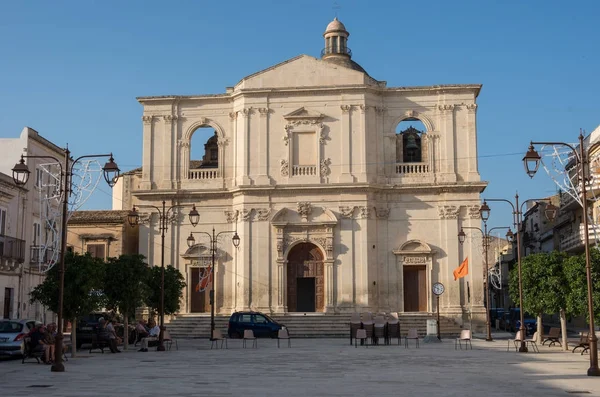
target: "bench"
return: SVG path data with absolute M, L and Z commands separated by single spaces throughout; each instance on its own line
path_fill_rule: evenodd
M 103 340 L 98 338 L 98 334 L 93 332 L 92 337 L 91 346 L 88 353 L 92 353 L 93 350 L 100 350 L 102 354 L 103 353 L 105 348 L 110 349 L 109 342 L 108 340 Z
M 40 344 L 38 349 L 35 349 L 31 344 L 31 338 L 27 337 L 24 340 L 24 347 L 22 359 L 22 364 L 28 359 L 36 359 L 37 363 L 39 364 L 44 356 L 44 351 L 42 346 Z
M 549 331 L 549 334 L 543 336 L 542 339 L 542 345 L 544 345 L 546 341 L 550 342 L 548 346 L 552 346 L 555 344 L 559 344 L 557 345 L 562 346 L 561 342 L 560 341 L 560 336 L 561 332 L 560 328 L 555 327 L 551 327 Z
M 573 353 L 577 350 L 576 349 L 581 347 L 583 349 L 581 353 L 583 355 L 584 352 L 589 351 L 589 332 L 580 332 L 580 335 L 579 344 L 577 345 L 572 349 L 572 353 Z

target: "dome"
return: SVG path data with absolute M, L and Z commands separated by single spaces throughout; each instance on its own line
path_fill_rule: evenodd
M 324 59 L 325 62 L 333 63 L 334 64 L 357 71 L 364 73 L 368 75 L 368 74 L 364 68 L 360 65 L 354 61 L 346 57 L 329 57 Z
M 336 31 L 346 31 L 346 29 L 343 23 L 342 23 L 335 17 L 333 21 L 329 23 L 326 29 L 325 34 Z

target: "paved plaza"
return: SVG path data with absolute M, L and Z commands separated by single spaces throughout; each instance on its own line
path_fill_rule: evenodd
M 430 395 L 453 396 L 564 396 L 576 394 L 600 396 L 600 379 L 585 376 L 589 361 L 588 355 L 561 351 L 558 347 L 540 346 L 540 354 L 506 352 L 507 340 L 487 341 L 473 340 L 473 350 L 454 350 L 454 340 L 445 340 L 441 343 L 422 343 L 418 350 L 412 341 L 408 350 L 403 345 L 358 347 L 350 346 L 348 339 L 293 339 L 291 348 L 277 346 L 276 340 L 259 339 L 257 349 L 242 349 L 242 340 L 229 340 L 229 350 L 211 350 L 209 340 L 179 339 L 179 350 L 142 353 L 132 349 L 119 354 L 80 352 L 80 357 L 68 360 L 65 373 L 52 373 L 49 366 L 35 363 L 21 364 L 20 360 L 0 360 L 0 395 L 6 397 L 34 395 L 53 396 L 93 396 L 120 395 L 129 397 L 144 396 L 350 396 L 355 395 L 388 396 L 423 396 Z

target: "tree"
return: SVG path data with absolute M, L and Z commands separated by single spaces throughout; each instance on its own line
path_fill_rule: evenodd
M 565 268 L 566 278 L 572 293 L 568 295 L 567 306 L 569 313 L 573 315 L 585 315 L 589 322 L 587 282 L 585 259 L 585 254 L 581 254 L 569 258 L 568 264 Z M 597 291 L 593 294 L 594 316 L 595 321 L 600 321 L 600 294 L 597 293 L 600 289 L 600 252 L 595 247 L 590 249 L 591 271 L 593 291 Z
M 63 300 L 63 318 L 71 320 L 72 326 L 72 344 L 76 347 L 76 322 L 78 317 L 99 309 L 105 304 L 105 298 L 102 292 L 105 268 L 102 260 L 88 255 L 80 255 L 76 253 L 67 252 L 65 256 L 65 266 Z M 37 301 L 56 313 L 58 312 L 59 279 L 59 264 L 55 264 L 46 274 L 45 280 L 30 292 L 30 303 Z M 72 349 L 72 356 L 75 356 L 75 349 Z M 59 323 L 59 327 L 64 326 Z
M 184 277 L 179 270 L 170 265 L 165 267 L 164 284 L 165 288 L 164 295 L 165 306 L 164 311 L 165 314 L 173 314 L 179 311 L 181 298 L 183 297 L 183 290 L 186 286 Z M 155 313 L 159 313 L 161 290 L 161 267 L 155 266 L 150 269 L 147 285 L 147 289 L 145 302 L 147 306 L 151 308 Z
M 569 310 L 567 303 L 571 293 L 569 284 L 566 277 L 565 269 L 568 264 L 569 257 L 563 252 L 554 251 L 550 253 L 541 253 L 529 255 L 523 258 L 521 263 L 522 275 L 523 306 L 522 310 L 537 315 L 537 330 L 540 338 L 543 332 L 542 319 L 542 313 L 559 313 L 563 338 L 563 349 L 568 349 L 566 342 L 566 314 Z M 514 302 L 519 302 L 518 285 L 518 267 L 511 269 L 509 291 Z
M 106 308 L 118 311 L 124 318 L 124 349 L 127 349 L 129 332 L 129 318 L 135 315 L 136 308 L 142 306 L 144 302 L 145 294 L 147 290 L 146 283 L 149 273 L 149 269 L 144 260 L 144 256 L 136 254 L 130 255 L 122 255 L 118 258 L 109 258 L 106 265 L 104 284 L 104 293 L 106 297 Z

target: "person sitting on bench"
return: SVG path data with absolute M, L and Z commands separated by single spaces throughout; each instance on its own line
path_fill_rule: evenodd
M 111 352 L 112 353 L 116 353 L 121 352 L 117 349 L 116 340 L 117 339 L 111 339 L 111 333 L 106 325 L 106 321 L 102 316 L 99 320 L 98 335 L 98 340 L 103 341 L 107 343 Z M 116 334 L 115 337 L 116 338 Z
M 159 337 L 160 333 L 160 327 L 152 320 L 148 323 L 151 328 L 149 332 L 149 336 L 141 339 L 141 347 L 140 352 L 147 352 L 148 350 L 148 346 L 149 342 L 157 341 Z
M 47 363 L 51 363 L 47 357 L 50 354 L 43 343 L 44 337 L 45 339 L 45 334 L 42 329 L 42 325 L 36 325 L 30 332 L 28 335 L 30 339 L 30 344 L 31 352 L 39 352 L 44 351 L 46 355 L 42 356 L 42 360 Z

